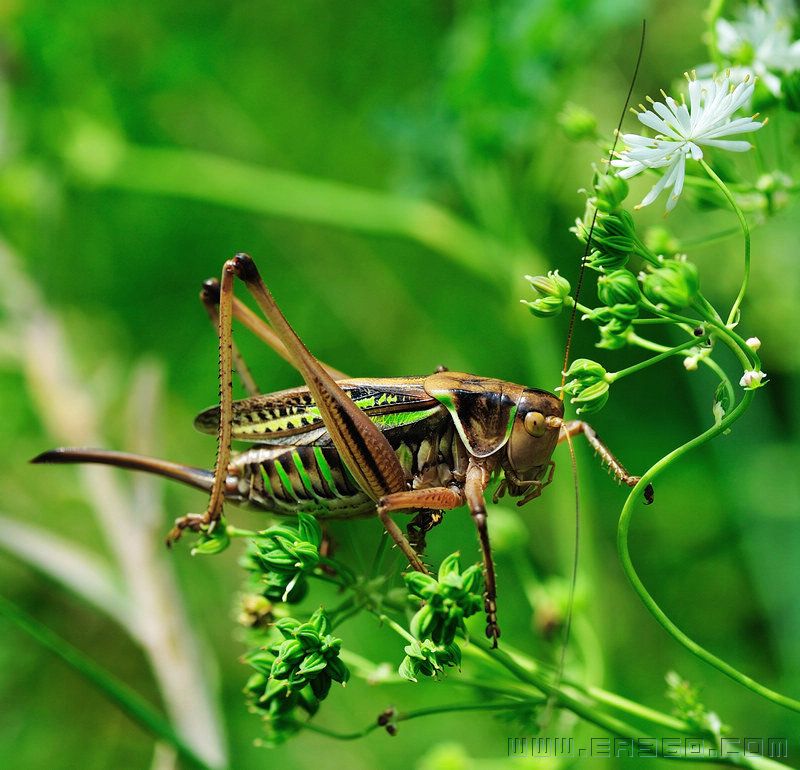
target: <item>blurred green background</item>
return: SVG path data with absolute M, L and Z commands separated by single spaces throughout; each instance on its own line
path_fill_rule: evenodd
M 216 397 L 216 342 L 196 293 L 235 251 L 251 252 L 290 321 L 317 356 L 356 376 L 390 376 L 433 371 L 437 364 L 550 389 L 557 386 L 567 320 L 536 321 L 517 300 L 531 294 L 522 276 L 555 268 L 574 279 L 581 250 L 567 228 L 581 213 L 598 147 L 566 140 L 556 118 L 568 101 L 595 111 L 603 134 L 610 134 L 624 101 L 644 16 L 650 27 L 635 103 L 705 59 L 701 5 L 694 2 L 507 0 L 503 2 L 241 2 L 27 2 L 0 2 L 0 216 L 3 288 L 0 292 L 0 441 L 3 445 L 0 568 L 2 591 L 155 703 L 163 703 L 147 650 L 172 643 L 172 656 L 197 653 L 196 678 L 215 691 L 231 766 L 386 768 L 433 767 L 437 743 L 459 743 L 460 767 L 505 767 L 508 737 L 531 732 L 480 714 L 408 722 L 393 739 L 381 731 L 349 744 L 305 733 L 276 751 L 253 746 L 262 726 L 245 708 L 234 598 L 242 578 L 233 550 L 215 558 L 191 558 L 187 546 L 162 554 L 161 537 L 172 518 L 205 505 L 202 494 L 116 475 L 82 477 L 75 468 L 31 467 L 26 461 L 50 446 L 91 440 L 211 467 L 214 441 L 192 431 L 191 418 Z M 732 433 L 673 468 L 658 484 L 657 503 L 634 521 L 631 550 L 645 582 L 682 628 L 732 664 L 790 695 L 800 692 L 800 533 L 798 476 L 797 206 L 755 231 L 753 289 L 744 307 L 743 335 L 758 334 L 770 383 Z M 766 703 L 693 659 L 657 626 L 624 581 L 615 551 L 615 520 L 625 497 L 580 445 L 583 521 L 578 608 L 586 679 L 666 711 L 664 674 L 672 668 L 702 687 L 702 700 L 740 735 L 798 739 L 798 717 Z M 75 673 L 3 621 L 0 648 L 0 766 L 27 768 L 170 767 L 169 757 L 153 754 L 153 741 Z M 618 386 L 594 426 L 630 468 L 641 470 L 709 424 L 713 381 L 672 361 Z M 574 521 L 568 455 L 562 453 L 555 486 L 520 515 L 528 538 L 524 556 L 541 576 L 570 574 Z M 438 683 L 377 687 L 356 680 L 325 702 L 319 722 L 344 731 L 368 724 L 385 706 L 417 707 L 463 696 Z M 114 621 L 75 594 L 87 551 L 119 570 L 113 589 L 127 592 L 126 575 L 141 578 L 132 590 L 144 616 L 177 636 L 147 628 L 139 645 Z M 504 639 L 523 649 L 558 654 L 542 640 L 511 554 L 498 555 Z M 693 252 L 710 298 L 731 299 L 740 279 L 740 242 L 735 238 Z M 340 629 L 347 648 L 396 666 L 386 632 L 361 618 Z M 298 385 L 298 375 L 269 352 L 246 338 L 242 344 L 262 390 Z M 470 558 L 478 556 L 469 517 L 459 510 L 430 536 L 432 560 L 458 547 Z M 334 535 L 355 560 L 370 558 L 379 534 L 378 522 L 362 522 Z M 668 222 L 681 237 L 736 224 L 725 213 L 698 217 L 682 204 Z M 115 511 L 150 520 L 144 535 L 96 518 L 107 493 L 122 494 Z M 590 334 L 577 332 L 573 355 L 599 357 Z M 612 369 L 638 358 L 624 351 L 603 353 Z M 74 565 L 57 546 L 67 540 L 85 550 Z M 158 580 L 175 571 L 182 601 Z M 72 591 L 50 575 L 57 566 L 72 575 Z M 105 602 L 125 615 L 118 594 Z

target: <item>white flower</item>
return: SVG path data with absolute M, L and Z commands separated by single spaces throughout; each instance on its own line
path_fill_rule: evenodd
M 795 13 L 790 3 L 772 0 L 760 5 L 752 2 L 742 8 L 734 21 L 718 19 L 715 27 L 718 50 L 733 62 L 757 75 L 775 96 L 781 96 L 781 80 L 774 73 L 788 74 L 800 68 L 800 41 L 792 41 L 792 21 Z
M 759 350 L 761 346 L 761 342 L 759 338 L 755 337 L 749 337 L 745 342 L 746 346 L 751 350 L 755 352 Z
M 764 383 L 762 381 L 766 375 L 765 372 L 753 370 L 746 370 L 744 373 L 739 383 L 743 388 L 752 390 L 761 387 Z
M 755 80 L 748 78 L 736 83 L 727 72 L 704 84 L 692 77 L 688 78 L 689 103 L 678 103 L 671 97 L 664 94 L 664 102 L 651 102 L 652 109 L 643 108 L 637 116 L 641 123 L 656 132 L 655 138 L 634 134 L 623 134 L 621 138 L 626 146 L 610 164 L 620 169 L 618 176 L 627 179 L 647 169 L 664 168 L 664 174 L 636 208 L 643 207 L 653 202 L 664 189 L 673 189 L 665 205 L 668 212 L 674 208 L 683 188 L 687 155 L 696 161 L 703 158 L 702 146 L 716 147 L 735 152 L 744 152 L 751 148 L 750 142 L 724 138 L 757 130 L 764 124 L 751 117 L 733 118 L 734 113 L 751 100 Z

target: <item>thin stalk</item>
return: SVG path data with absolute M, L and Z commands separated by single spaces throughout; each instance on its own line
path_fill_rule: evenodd
M 384 623 L 409 643 L 413 643 L 417 641 L 413 635 L 412 635 L 395 621 L 387 615 L 375 613 L 379 620 Z
M 566 676 L 562 680 L 562 685 L 582 695 L 609 706 L 628 715 L 674 731 L 690 735 L 696 735 L 697 731 L 686 722 L 655 710 L 598 687 L 583 685 Z M 558 676 L 555 667 L 534 660 L 520 652 L 505 645 L 506 652 L 521 666 L 531 672 L 547 671 L 550 676 Z M 477 687 L 485 687 L 491 691 L 512 695 L 530 695 L 529 684 L 520 682 L 515 689 L 507 687 L 498 691 L 496 685 L 485 685 L 479 680 L 471 680 L 460 677 L 449 680 L 455 683 L 471 685 Z M 485 661 L 485 654 L 468 646 L 462 651 L 465 657 L 473 657 Z
M 732 194 L 724 182 L 712 169 L 702 157 L 699 162 L 708 175 L 717 185 L 732 207 L 739 221 L 744 240 L 744 273 L 742 282 L 739 292 L 728 316 L 727 326 L 735 324 L 739 309 L 747 290 L 750 273 L 751 249 L 751 240 L 749 227 L 746 218 L 736 202 Z
M 493 649 L 487 641 L 479 637 L 470 635 L 469 641 L 483 651 L 487 658 L 494 660 L 519 679 L 528 682 L 547 694 L 555 697 L 556 702 L 583 719 L 596 725 L 615 735 L 630 741 L 632 747 L 645 747 L 641 740 L 650 737 L 642 734 L 640 730 L 623 721 L 598 710 L 595 704 L 587 703 L 566 692 L 563 688 L 557 689 L 542 675 L 528 670 L 516 661 L 502 649 Z M 693 762 L 714 763 L 758 769 L 775 768 L 786 768 L 787 766 L 762 757 L 746 757 L 741 755 L 715 756 L 708 754 L 665 753 L 659 748 L 656 752 L 660 758 Z M 648 743 L 646 749 L 652 752 L 653 744 Z M 631 736 L 640 735 L 639 739 Z
M 717 232 L 707 236 L 699 236 L 694 238 L 682 239 L 680 245 L 682 250 L 688 251 L 700 247 L 711 245 L 720 241 L 725 240 L 739 233 L 740 227 L 732 227 Z
M 642 370 L 659 362 L 669 357 L 677 354 L 691 347 L 694 347 L 701 343 L 706 335 L 700 337 L 696 337 L 682 344 L 667 350 L 651 358 L 614 373 L 608 373 L 606 377 L 607 381 L 614 382 L 624 377 Z
M 227 535 L 231 538 L 253 538 L 260 534 L 256 531 L 248 530 L 239 528 L 232 525 L 228 524 L 225 529 Z
M 632 320 L 632 324 L 637 325 L 653 325 L 660 324 L 660 325 L 673 323 L 672 319 L 666 318 L 637 318 Z
M 686 634 L 668 617 L 645 587 L 633 565 L 628 542 L 630 525 L 634 504 L 647 485 L 662 471 L 686 453 L 704 444 L 724 431 L 747 410 L 755 392 L 747 389 L 740 403 L 717 424 L 665 456 L 644 473 L 637 484 L 631 491 L 622 509 L 618 526 L 617 547 L 624 572 L 647 609 L 664 629 L 685 648 L 702 660 L 765 699 L 800 713 L 800 701 L 777 692 L 761 684 L 705 649 Z
M 628 343 L 653 352 L 665 353 L 671 349 L 668 347 L 642 337 L 633 332 L 629 332 L 626 338 Z
M 440 714 L 479 711 L 516 710 L 523 704 L 538 705 L 545 700 L 541 697 L 534 697 L 522 702 L 518 701 L 508 701 L 493 703 L 455 704 L 429 707 L 407 712 L 400 712 L 391 718 L 391 724 Z M 343 733 L 317 725 L 311 722 L 295 723 L 302 728 L 332 738 L 346 741 L 359 739 L 374 731 L 386 727 L 375 720 L 360 730 L 348 733 Z
M 90 682 L 130 718 L 157 739 L 169 744 L 194 767 L 210 770 L 210 766 L 197 756 L 194 752 L 175 732 L 165 718 L 140 696 L 107 671 L 74 647 L 52 630 L 29 615 L 7 598 L 0 595 L 0 614 L 58 657 L 85 679 Z

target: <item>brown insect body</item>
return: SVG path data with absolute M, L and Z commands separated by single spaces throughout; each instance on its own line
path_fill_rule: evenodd
M 207 513 L 179 518 L 168 542 L 177 540 L 184 529 L 211 529 L 217 524 L 226 500 L 279 514 L 311 513 L 320 517 L 343 518 L 376 514 L 413 569 L 427 571 L 416 550 L 424 544 L 425 533 L 442 519 L 441 512 L 467 504 L 477 529 L 484 562 L 487 635 L 496 642 L 500 634 L 496 616 L 496 581 L 489 543 L 484 493 L 492 478 L 500 478 L 494 499 L 508 493 L 522 505 L 538 496 L 553 476 L 552 452 L 560 441 L 581 431 L 620 481 L 632 486 L 639 480 L 627 472 L 585 422 L 563 420 L 563 402 L 552 393 L 494 379 L 443 370 L 425 377 L 350 380 L 312 356 L 282 315 L 248 255 L 239 255 L 225 264 L 220 282 L 206 281 L 201 297 L 220 334 L 220 405 L 202 412 L 194 423 L 199 430 L 218 434 L 218 454 L 214 472 L 124 453 L 89 449 L 56 449 L 39 456 L 34 462 L 97 462 L 156 473 L 211 492 Z M 307 386 L 264 395 L 258 393 L 232 338 L 231 322 L 235 317 L 298 369 Z M 266 317 L 268 325 L 232 296 L 235 276 L 245 282 Z M 232 400 L 231 381 L 234 364 L 252 395 L 240 401 Z M 406 537 L 389 515 L 397 510 L 415 514 Z M 248 441 L 254 445 L 244 451 L 231 454 L 231 441 Z

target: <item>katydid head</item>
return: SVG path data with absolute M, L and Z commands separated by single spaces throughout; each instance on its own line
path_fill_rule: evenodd
M 546 471 L 558 439 L 563 419 L 563 402 L 552 393 L 490 378 L 484 378 L 457 372 L 445 372 L 432 375 L 425 380 L 424 387 L 428 393 L 445 405 L 468 452 L 476 459 L 496 458 L 496 466 L 503 470 L 505 479 L 500 488 L 513 497 L 521 497 L 520 505 L 537 495 L 542 486 L 540 482 Z
M 505 449 L 505 456 L 501 463 L 505 474 L 506 488 L 510 497 L 523 497 L 522 504 L 531 498 L 530 493 L 537 488 L 536 482 L 540 481 L 545 472 L 558 440 L 563 414 L 563 402 L 556 396 L 546 391 L 526 388 L 520 393 L 511 433 Z

